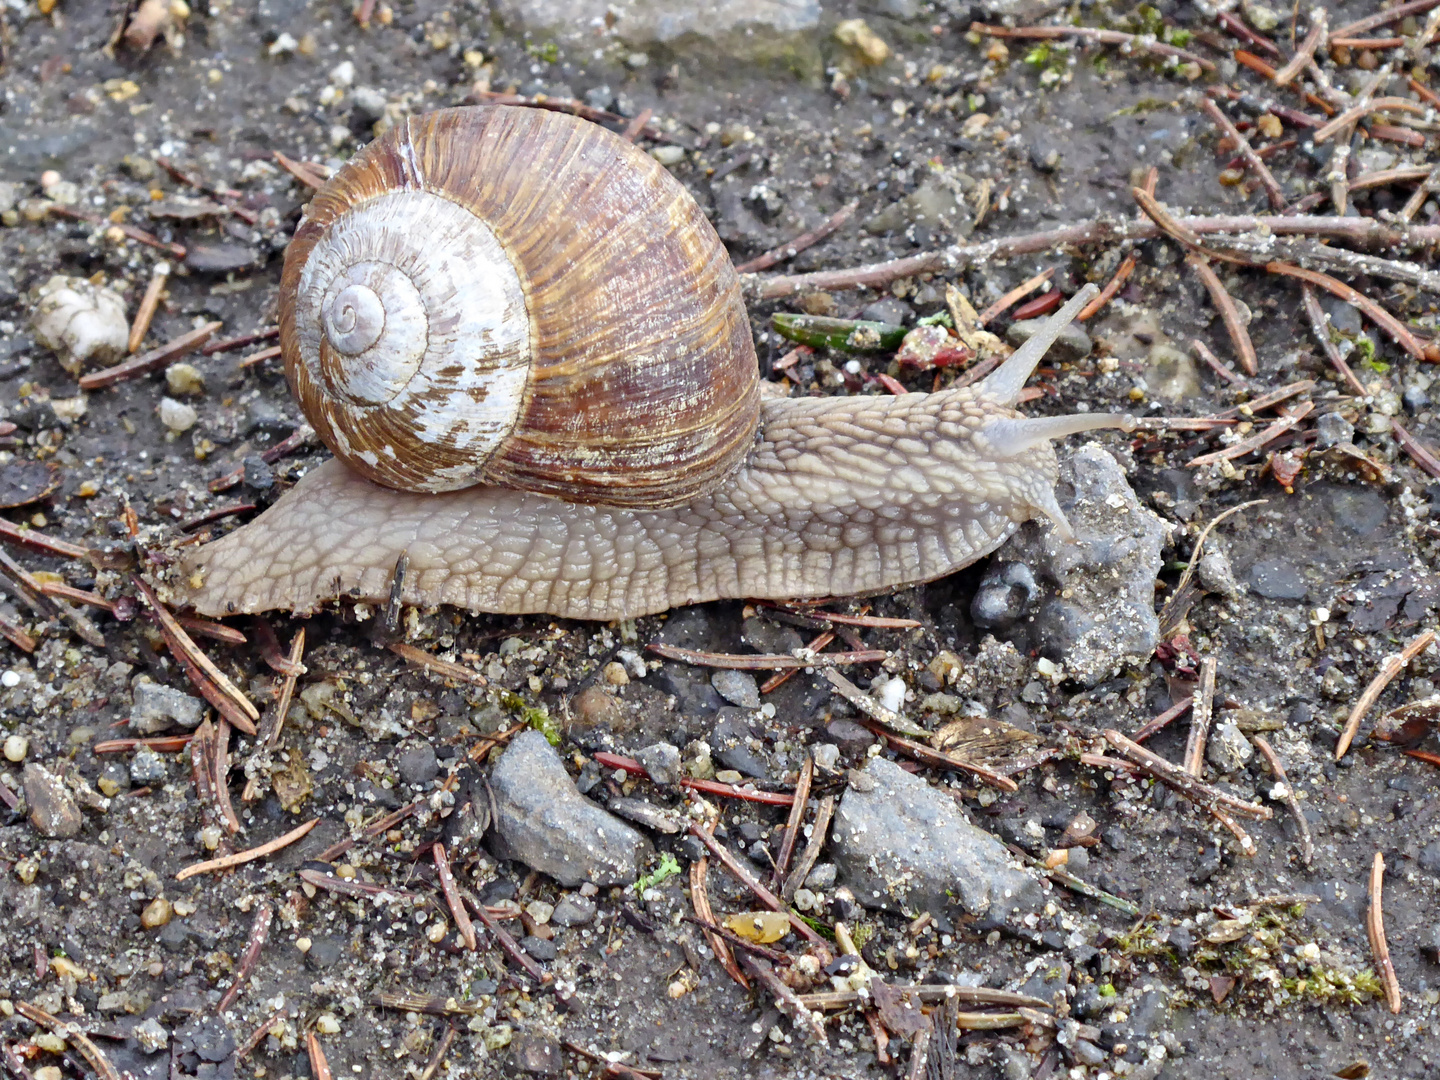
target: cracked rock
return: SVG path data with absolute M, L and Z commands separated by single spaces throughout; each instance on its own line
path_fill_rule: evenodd
M 551 876 L 563 886 L 573 887 L 587 881 L 599 886 L 628 885 L 637 879 L 641 859 L 650 851 L 650 844 L 640 833 L 579 794 L 556 751 L 538 731 L 530 730 L 516 736 L 489 778 L 495 801 L 494 846 L 499 858 L 513 859 Z
M 1002 842 L 971 823 L 953 800 L 887 759 L 875 758 L 855 778 L 836 811 L 831 837 L 834 859 L 842 877 L 860 901 L 870 907 L 900 907 L 906 910 L 928 910 L 941 916 L 957 901 L 966 913 L 1006 920 L 1012 913 L 1037 911 L 1044 899 L 1037 879 L 1016 865 Z

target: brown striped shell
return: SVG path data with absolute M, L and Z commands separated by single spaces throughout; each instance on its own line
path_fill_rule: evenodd
M 403 490 L 440 492 L 486 482 L 554 495 L 576 502 L 644 507 L 674 506 L 710 489 L 747 456 L 758 420 L 758 367 L 736 274 L 710 223 L 682 186 L 650 157 L 603 128 L 564 114 L 494 106 L 448 109 L 405 121 L 363 150 L 315 195 L 286 254 L 280 301 L 281 338 L 290 386 L 311 424 L 337 457 L 375 483 Z

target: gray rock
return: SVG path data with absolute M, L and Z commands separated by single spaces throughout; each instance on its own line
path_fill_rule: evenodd
M 560 1043 L 552 1037 L 539 1033 L 520 1033 L 513 1038 L 509 1050 L 509 1074 L 520 1076 L 560 1076 L 563 1071 L 563 1057 Z
M 256 266 L 261 257 L 255 248 L 236 243 L 223 242 L 214 244 L 194 244 L 189 246 L 184 262 L 186 267 L 193 272 L 200 273 L 220 274 L 250 269 Z
M 397 760 L 396 767 L 401 778 L 406 784 L 417 787 L 427 786 L 438 776 L 439 768 L 437 757 L 434 747 L 427 741 L 403 752 Z
M 989 565 L 971 604 L 971 616 L 976 625 L 986 629 L 1011 626 L 1025 615 L 1038 589 L 1034 576 L 1029 567 L 1022 563 L 994 561 Z
M 1162 563 L 1162 549 L 1172 528 L 1139 502 L 1115 459 L 1099 445 L 1091 442 L 1061 460 L 1056 494 L 1077 538 L 1070 543 L 1052 528 L 1031 522 L 998 551 L 996 559 L 1025 563 L 1045 585 L 1045 598 L 1029 631 L 1035 634 L 1034 646 L 1062 661 L 1068 676 L 1089 687 L 1125 666 L 1146 664 L 1159 640 L 1159 625 L 1154 605 L 1154 582 Z
M 835 772 L 838 766 L 840 753 L 839 747 L 830 743 L 822 743 L 814 746 L 812 752 L 816 766 L 827 772 Z
M 684 818 L 677 812 L 657 806 L 642 799 L 616 797 L 609 799 L 608 808 L 611 812 L 651 830 L 669 835 L 675 835 L 684 831 L 686 826 Z
M 1340 444 L 1353 442 L 1355 428 L 1339 414 L 1331 412 L 1322 416 L 1314 423 L 1317 434 L 1316 448 L 1322 450 Z
M 877 236 L 915 226 L 946 233 L 961 238 L 967 237 L 973 229 L 973 211 L 967 206 L 966 197 L 976 184 L 967 174 L 947 171 L 930 174 L 916 190 L 885 207 L 867 221 L 864 227 L 867 232 Z
M 714 672 L 711 677 L 711 684 L 720 695 L 733 705 L 749 709 L 758 709 L 761 703 L 758 686 L 754 675 L 746 671 L 721 669 Z
M 165 778 L 167 770 L 163 758 L 148 747 L 142 747 L 131 759 L 129 766 L 130 781 L 134 784 L 143 786 L 159 782 Z
M 494 844 L 498 857 L 515 860 L 549 875 L 568 888 L 589 881 L 599 886 L 628 885 L 637 879 L 641 859 L 650 851 L 650 844 L 641 834 L 580 795 L 555 750 L 539 731 L 529 730 L 516 737 L 493 770 L 490 781 L 495 801 Z
M 1251 589 L 1260 596 L 1271 599 L 1302 600 L 1307 596 L 1308 587 L 1297 568 L 1293 564 L 1281 559 L 1261 560 L 1252 565 L 1248 575 Z
M 1416 861 L 1419 866 L 1434 876 L 1440 879 L 1440 841 L 1434 841 L 1421 848 Z
M 322 936 L 314 939 L 309 950 L 305 953 L 305 964 L 314 970 L 325 970 L 330 968 L 340 961 L 344 953 L 344 945 L 340 939 Z
M 156 1018 L 150 1017 L 131 1028 L 130 1033 L 145 1054 L 155 1054 L 168 1047 L 170 1034 L 159 1022 Z
M 523 937 L 520 942 L 522 949 L 534 959 L 544 962 L 549 962 L 554 960 L 558 954 L 558 948 L 552 940 L 532 935 Z
M 1078 323 L 1072 322 L 1062 332 L 1047 354 L 1049 360 L 1060 362 L 1079 360 L 1090 354 L 1093 346 L 1091 337 Z M 1011 345 L 1019 346 L 1025 342 L 1049 320 L 1043 318 L 1015 321 L 1006 330 L 1006 339 Z
M 915 313 L 912 307 L 904 301 L 894 297 L 884 297 L 865 306 L 859 313 L 859 319 L 880 322 L 901 326 L 908 325 L 914 320 Z
M 1206 758 L 1220 774 L 1229 774 L 1244 768 L 1255 754 L 1249 741 L 1233 721 L 1226 721 L 1216 725 L 1210 733 L 1206 749 Z
M 750 746 L 749 713 L 743 709 L 727 707 L 719 710 L 715 724 L 707 740 L 712 749 L 712 755 L 723 768 L 733 769 L 747 776 L 764 779 L 769 775 L 768 764 Z
M 29 819 L 38 833 L 47 838 L 69 838 L 78 834 L 83 824 L 83 818 L 77 805 L 67 792 L 61 779 L 39 764 L 32 762 L 25 765 L 22 772 L 22 784 L 26 803 L 29 808 Z
M 753 616 L 744 620 L 741 630 L 741 640 L 748 647 L 759 653 L 778 654 L 791 654 L 796 649 L 803 647 L 804 641 L 798 631 L 791 627 L 780 624 L 768 619 Z
M 637 759 L 645 769 L 651 781 L 658 785 L 672 785 L 678 782 L 682 774 L 682 758 L 679 748 L 669 742 L 659 742 L 641 749 L 637 753 Z
M 620 3 L 609 0 L 497 0 L 493 8 L 507 28 L 548 35 L 563 43 L 593 47 L 595 26 L 610 26 L 609 34 L 627 44 L 641 46 L 659 43 L 677 51 L 711 55 L 765 58 L 796 47 L 797 37 L 817 28 L 821 12 L 820 0 L 710 0 L 702 4 L 676 3 L 672 0 L 630 0 Z
M 1242 588 L 1235 576 L 1233 568 L 1228 556 L 1224 550 L 1212 542 L 1204 551 L 1197 566 L 1199 579 L 1204 588 L 1228 599 L 1235 599 L 1241 594 Z
M 549 922 L 564 927 L 572 927 L 588 925 L 594 920 L 597 910 L 595 902 L 588 898 L 577 895 L 566 895 L 555 907 Z
M 834 864 L 829 862 L 817 864 L 806 878 L 805 883 L 810 889 L 823 892 L 833 887 L 837 879 L 838 869 Z
M 133 686 L 133 702 L 129 718 L 130 727 L 140 734 L 152 734 L 167 730 L 174 725 L 192 729 L 198 726 L 203 718 L 206 707 L 205 701 L 168 686 L 143 679 Z
M 870 907 L 898 907 L 944 914 L 956 900 L 967 913 L 1003 919 L 1015 912 L 1037 911 L 1044 899 L 1037 879 L 1014 864 L 1006 848 L 994 837 L 970 823 L 954 800 L 890 761 L 874 757 L 844 795 L 836 812 L 831 837 L 832 853 L 842 876 L 861 902 Z

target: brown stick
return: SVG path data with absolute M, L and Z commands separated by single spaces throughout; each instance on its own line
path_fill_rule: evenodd
M 800 833 L 813 779 L 815 765 L 813 755 L 808 753 L 798 775 L 793 801 L 771 878 L 771 890 L 782 890 L 797 838 Z
M 38 646 L 36 639 L 28 633 L 20 626 L 2 614 L 0 614 L 0 634 L 25 653 L 33 653 Z
M 1424 444 L 1411 435 L 1405 427 L 1396 419 L 1392 417 L 1391 422 L 1393 434 L 1412 459 L 1426 472 L 1433 477 L 1440 478 L 1440 458 Z
M 1313 141 L 1318 144 L 1327 140 L 1338 132 L 1362 118 L 1375 112 L 1391 110 L 1425 114 L 1426 108 L 1408 99 L 1397 97 L 1380 97 L 1354 106 L 1333 118 L 1312 134 Z
M 820 800 L 812 826 L 811 835 L 801 856 L 785 882 L 780 894 L 787 904 L 792 901 L 795 893 L 808 876 L 823 849 L 829 825 L 833 815 L 835 800 L 833 796 L 827 795 Z
M 659 643 L 647 644 L 647 650 L 665 658 L 699 666 L 736 670 L 781 670 L 795 668 L 825 668 L 880 662 L 891 656 L 887 650 L 859 650 L 851 652 L 818 654 L 811 656 L 799 657 L 776 654 L 728 654 L 686 649 Z
M 770 963 L 760 958 L 742 954 L 738 963 L 765 987 L 775 1001 L 778 1008 L 791 1018 L 796 1027 L 807 1029 L 817 1041 L 828 1046 L 828 1038 L 822 1018 L 809 1010 L 789 987 L 785 985 L 775 973 Z
M 1280 212 L 1286 208 L 1287 202 L 1276 179 L 1245 137 L 1210 97 L 1200 98 L 1201 108 L 1235 145 L 1247 166 L 1256 176 L 1266 191 L 1272 210 Z
M 1136 255 L 1132 252 L 1127 254 L 1115 273 L 1097 296 L 1092 299 L 1078 314 L 1075 321 L 1083 322 L 1093 317 L 1115 296 L 1131 275 L 1137 263 Z
M 111 367 L 82 376 L 78 382 L 82 390 L 96 390 L 162 368 L 204 344 L 222 324 L 217 320 L 180 336 L 163 345 Z
M 634 142 L 646 126 L 653 115 L 653 109 L 645 108 L 635 117 L 629 121 L 621 133 L 621 138 L 628 142 Z
M 73 559 L 90 560 L 94 554 L 93 549 L 48 536 L 33 529 L 22 529 L 7 520 L 0 519 L 0 542 L 9 543 L 43 554 L 52 555 Z
M 1178 766 L 1132 741 L 1114 729 L 1106 729 L 1102 734 L 1124 757 L 1138 765 L 1141 769 L 1206 809 L 1217 806 L 1263 820 L 1273 817 L 1272 811 L 1267 807 L 1241 800 L 1205 783 Z
M 1069 245 L 1080 246 L 1157 238 L 1165 232 L 1151 221 L 1094 219 L 1058 229 L 963 244 L 893 260 L 844 269 L 796 275 L 746 278 L 741 285 L 752 299 L 775 299 L 809 291 L 834 291 L 883 285 L 898 279 L 927 273 L 952 272 L 974 265 L 1048 251 Z M 1231 233 L 1249 233 L 1263 228 L 1276 235 L 1315 236 L 1390 251 L 1421 248 L 1440 240 L 1440 225 L 1396 227 L 1375 218 L 1304 215 L 1278 216 L 1179 216 L 1173 220 L 1194 236 Z
M 311 1074 L 314 1080 L 333 1080 L 332 1072 L 315 1031 L 312 1030 L 306 1033 L 306 1042 Z
M 1273 75 L 1272 80 L 1279 88 L 1288 85 L 1313 59 L 1316 49 L 1323 39 L 1328 28 L 1328 14 L 1324 8 L 1316 8 L 1312 13 L 1312 19 L 1310 29 L 1294 56 Z
M 1163 729 L 1193 706 L 1196 697 L 1192 694 L 1168 708 L 1143 725 L 1133 736 L 1133 741 L 1140 744 Z
M 1337 28 L 1331 37 L 1346 37 L 1359 35 L 1375 28 L 1401 19 L 1409 15 L 1425 12 L 1440 5 L 1440 0 L 1411 0 L 1411 2 L 1403 3 Z
M 453 917 L 458 931 L 468 950 L 474 952 L 478 946 L 476 935 L 471 921 L 458 894 L 443 843 L 437 841 L 432 847 L 432 855 L 443 894 Z
M 504 929 L 490 912 L 472 895 L 462 890 L 461 895 L 507 954 L 534 979 L 542 985 L 552 981 L 553 976 L 541 968 L 519 945 L 512 936 Z
M 965 771 L 991 786 L 1007 792 L 1018 792 L 1018 784 L 1009 778 L 970 761 L 901 736 L 891 730 L 880 720 L 869 717 L 862 717 L 861 724 L 882 737 L 894 749 L 922 763 L 935 768 Z
M 1366 920 L 1367 933 L 1377 968 L 1384 986 L 1387 1003 L 1392 1014 L 1400 1014 L 1402 1007 L 1401 990 L 1390 955 L 1384 929 L 1382 895 L 1384 871 L 1384 861 L 1381 852 L 1375 852 L 1369 882 L 1369 903 Z
M 444 1032 L 442 1036 L 421 1072 L 419 1080 L 432 1080 L 450 1049 L 456 1036 L 456 1027 L 452 1024 L 446 1024 Z
M 177 260 L 183 260 L 187 254 L 187 248 L 177 243 L 166 243 L 147 231 L 125 222 L 111 222 L 100 214 L 72 206 L 54 205 L 49 208 L 51 214 L 103 227 L 107 231 L 111 228 L 118 229 L 123 235 L 140 243 L 168 253 Z
M 1280 262 L 1271 262 L 1264 265 L 1267 272 L 1294 277 L 1318 286 L 1357 307 L 1383 330 L 1415 360 L 1422 361 L 1426 359 L 1424 350 L 1407 328 L 1376 302 L 1348 285 L 1329 275 Z
M 1258 361 L 1253 344 L 1232 299 L 1216 274 L 1204 257 L 1193 251 L 1186 255 L 1185 262 L 1201 280 L 1210 296 L 1212 303 L 1220 314 L 1241 364 L 1248 376 L 1253 376 L 1258 373 Z
M 253 722 L 259 718 L 259 711 L 194 642 L 160 601 L 148 584 L 136 574 L 131 579 L 142 599 L 151 610 L 171 652 L 206 699 L 234 726 L 250 735 L 257 733 Z
M 1107 44 L 1117 44 L 1158 55 L 1175 57 L 1198 64 L 1204 72 L 1215 71 L 1215 65 L 1206 58 L 1177 47 L 1136 35 L 1117 31 L 1086 27 L 1026 27 L 1013 29 L 971 22 L 970 31 L 997 37 L 1028 39 L 1058 39 L 1068 37 L 1078 37 Z
M 1266 739 L 1257 735 L 1252 738 L 1253 743 L 1265 759 L 1271 771 L 1285 790 L 1284 800 L 1296 823 L 1301 837 L 1301 859 L 1307 867 L 1312 864 L 1314 855 L 1314 846 L 1308 823 L 1279 757 Z
M 1219 360 L 1203 342 L 1196 338 L 1191 341 L 1191 350 L 1218 375 L 1227 382 L 1233 385 L 1243 385 L 1246 381 L 1244 377 L 1233 371 L 1230 367 Z
M 247 942 L 246 948 L 232 984 L 222 997 L 216 1008 L 217 1015 L 225 1013 L 243 988 L 257 964 L 260 953 L 267 938 L 274 913 L 273 905 L 264 900 L 257 909 Z
M 1295 426 L 1314 409 L 1313 402 L 1303 402 L 1287 415 L 1269 425 L 1257 434 L 1218 451 L 1191 459 L 1187 464 L 1192 467 L 1200 467 L 1243 456 L 1267 444 Z
M 206 345 L 200 350 L 202 355 L 210 355 L 233 350 L 278 337 L 279 331 L 278 326 L 271 326 L 253 332 L 217 342 L 212 342 Z
M 395 642 L 388 645 L 389 649 L 407 662 L 430 674 L 435 674 L 480 687 L 488 686 L 488 682 L 483 675 L 461 665 L 438 658 L 417 647 L 405 643 Z
M 1389 684 L 1407 665 L 1437 638 L 1434 630 L 1426 630 L 1415 637 L 1397 654 L 1393 654 L 1385 658 L 1379 671 L 1368 686 L 1352 710 L 1337 742 L 1335 756 L 1337 761 L 1343 758 L 1357 734 L 1363 718 Z
M 273 155 L 277 163 L 287 172 L 308 187 L 318 190 L 325 183 L 325 179 L 316 171 L 310 163 L 297 161 L 276 150 Z
M 1262 48 L 1278 57 L 1280 53 L 1279 48 L 1269 39 L 1249 28 L 1237 17 L 1229 12 L 1220 11 L 1216 13 L 1217 20 L 1223 27 L 1242 40 L 1257 47 Z
M 978 314 L 977 322 L 982 328 L 1020 300 L 1027 296 L 1053 277 L 1054 268 L 1049 268 L 1024 281 L 1010 290 Z
M 320 818 L 316 817 L 279 837 L 250 849 L 212 860 L 194 864 L 179 871 L 176 875 L 176 880 L 184 880 L 197 875 L 230 868 L 264 857 L 293 843 L 307 834 L 319 823 Z
M 717 931 L 709 928 L 718 926 L 708 899 L 707 879 L 708 871 L 708 857 L 703 856 L 690 865 L 691 898 L 692 905 L 701 924 L 703 933 L 714 955 L 734 981 L 748 992 L 750 984 L 736 962 L 729 945 Z
M 738 273 L 751 273 L 765 270 L 781 262 L 792 258 L 829 237 L 847 224 L 858 209 L 858 201 L 852 200 L 814 229 L 802 234 L 787 242 L 735 267 Z
M 314 430 L 307 424 L 302 424 L 295 432 L 260 454 L 262 460 L 267 463 L 273 463 L 307 443 L 314 435 Z M 227 490 L 240 482 L 244 474 L 244 467 L 243 463 L 228 473 L 209 482 L 208 487 L 212 493 Z
M 287 660 L 291 670 L 283 678 L 278 696 L 272 711 L 261 722 L 258 742 L 267 749 L 273 749 L 277 744 L 292 700 L 299 675 L 304 673 L 305 669 L 301 663 L 305 645 L 305 628 L 301 627 L 296 631 Z
M 1212 655 L 1201 660 L 1199 684 L 1194 697 L 1194 705 L 1183 765 L 1185 771 L 1198 778 L 1203 776 L 1204 754 L 1212 717 L 1215 684 L 1218 662 Z
M 21 1000 L 15 1000 L 14 1006 L 25 1018 L 50 1030 L 73 1044 L 102 1080 L 120 1080 L 120 1075 L 97 1045 L 75 1024 L 63 1022 L 42 1009 Z
M 1321 307 L 1312 285 L 1307 282 L 1302 286 L 1302 303 L 1313 333 L 1331 365 L 1342 377 L 1350 389 L 1359 397 L 1365 397 L 1368 392 L 1343 357 L 1329 335 L 1329 318 Z
M 147 334 L 157 308 L 162 293 L 171 271 L 170 264 L 163 261 L 156 264 L 152 271 L 152 275 L 132 323 L 127 344 L 127 352 L 134 353 L 139 349 Z
M 761 902 L 771 910 L 785 913 L 793 929 L 811 944 L 829 948 L 824 939 L 767 888 L 753 877 L 743 866 L 736 861 L 729 851 L 716 841 L 713 835 L 693 821 L 688 830 L 698 838 L 733 876 L 752 891 Z

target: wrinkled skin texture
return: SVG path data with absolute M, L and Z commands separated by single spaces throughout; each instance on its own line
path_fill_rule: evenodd
M 210 616 L 278 609 L 306 612 L 343 598 L 379 602 L 391 597 L 397 559 L 409 555 L 399 594 L 403 603 L 596 619 L 626 618 L 719 598 L 788 598 L 859 594 L 934 579 L 986 555 L 1037 512 L 1063 522 L 1052 491 L 1058 465 L 1048 441 L 1003 453 L 985 433 L 992 421 L 1019 415 L 980 385 L 933 394 L 774 401 L 765 405 L 757 444 L 744 465 L 715 491 L 678 507 L 649 511 L 566 503 L 552 497 L 485 486 L 444 494 L 409 494 L 372 485 L 333 461 L 315 469 L 258 520 L 189 555 L 171 595 Z

